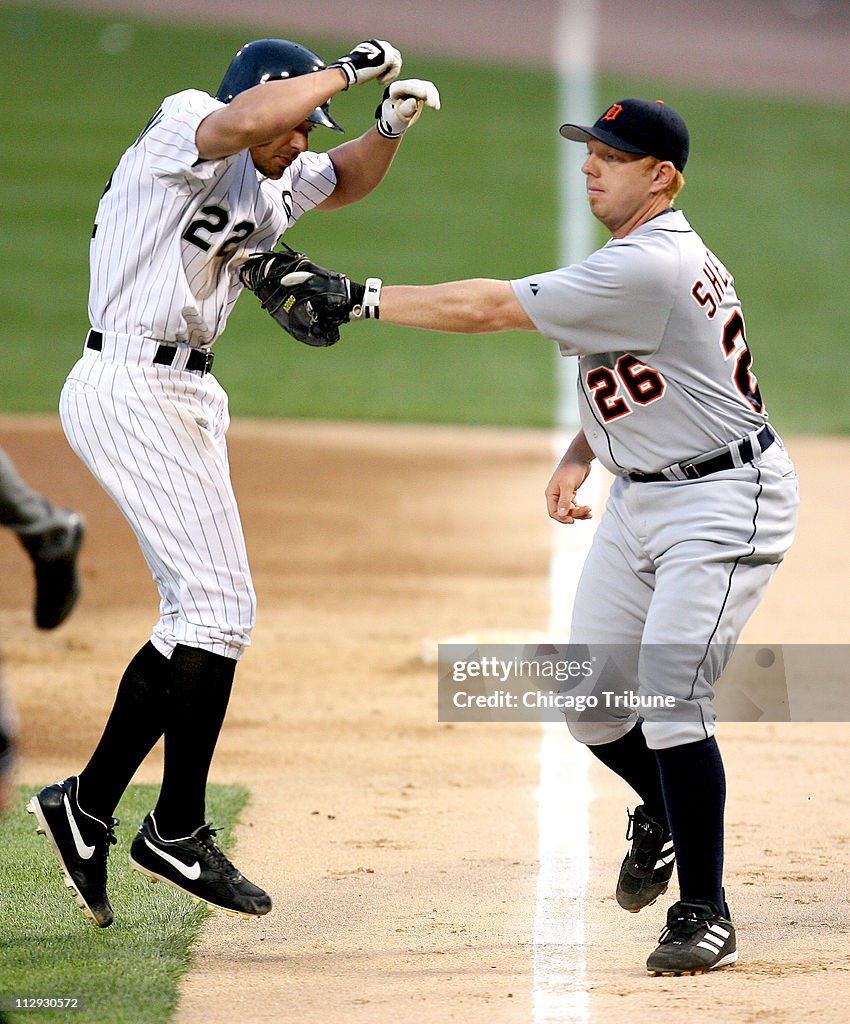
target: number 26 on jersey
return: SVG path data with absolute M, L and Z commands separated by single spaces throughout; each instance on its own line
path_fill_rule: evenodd
M 627 353 L 618 359 L 614 368 L 597 367 L 587 373 L 585 379 L 588 388 L 604 422 L 610 422 L 633 412 L 635 407 L 647 406 L 661 398 L 666 390 L 666 382 L 660 373 L 637 359 L 634 355 Z

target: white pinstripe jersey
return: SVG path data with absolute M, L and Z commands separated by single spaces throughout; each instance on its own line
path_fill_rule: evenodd
M 227 158 L 199 162 L 195 139 L 197 127 L 208 114 L 224 105 L 202 91 L 188 90 L 166 98 L 136 142 L 124 153 L 98 205 L 90 252 L 91 281 L 89 297 L 89 321 L 95 329 L 208 348 L 224 330 L 230 312 L 242 289 L 237 270 L 248 253 L 271 248 L 287 228 L 330 195 L 337 183 L 332 162 L 326 154 L 302 153 L 277 181 L 259 175 L 247 150 Z
M 751 364 L 742 311 L 731 275 L 691 227 L 682 212 L 671 210 L 648 221 L 621 239 L 612 239 L 581 263 L 510 282 L 519 302 L 541 334 L 559 343 L 562 354 L 579 356 L 579 409 L 583 431 L 600 462 L 616 475 L 635 470 L 650 472 L 714 451 L 763 427 L 767 417 Z

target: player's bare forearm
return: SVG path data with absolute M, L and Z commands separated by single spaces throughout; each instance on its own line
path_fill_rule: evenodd
M 390 167 L 401 142 L 401 138 L 389 139 L 383 136 L 373 127 L 359 137 L 332 149 L 328 154 L 333 162 L 337 180 L 334 190 L 329 197 L 316 208 L 323 210 L 333 210 L 360 200 L 366 196 L 381 183 Z
M 345 88 L 345 80 L 341 72 L 333 67 L 315 73 L 255 86 L 239 94 L 226 106 L 209 114 L 197 128 L 196 143 L 200 157 L 207 160 L 218 159 L 264 143 L 293 129 L 300 124 L 319 106 Z
M 570 524 L 577 520 L 584 520 L 592 518 L 591 506 L 581 506 L 576 503 L 577 492 L 590 473 L 592 462 L 595 456 L 586 439 L 584 433 L 580 431 L 573 440 L 553 474 L 546 488 L 547 509 L 549 516 L 559 523 Z
M 486 333 L 510 330 L 537 330 L 516 299 L 509 282 L 489 279 L 472 279 L 428 286 L 389 286 L 382 289 L 380 303 L 380 317 L 383 321 L 405 326 L 454 333 Z
M 595 454 L 589 444 L 583 431 L 579 431 L 570 444 L 561 461 L 576 462 L 585 464 L 589 467 L 592 462 L 595 458 Z
M 284 252 L 260 252 L 247 261 L 240 272 L 242 283 L 256 294 L 268 309 L 268 300 L 274 303 L 273 318 L 298 340 L 311 345 L 331 345 L 339 341 L 339 325 L 353 321 L 379 319 L 396 325 L 450 333 L 469 334 L 493 333 L 511 330 L 538 331 L 520 304 L 509 281 L 489 279 L 473 279 L 420 286 L 399 285 L 383 288 L 381 278 L 367 278 L 363 284 L 313 262 L 303 254 L 284 246 Z

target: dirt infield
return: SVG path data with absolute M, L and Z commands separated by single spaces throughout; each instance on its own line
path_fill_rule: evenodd
M 436 723 L 434 670 L 422 663 L 423 644 L 450 633 L 495 629 L 540 630 L 547 622 L 550 529 L 540 498 L 552 461 L 544 432 L 236 421 L 230 452 L 261 604 L 253 648 L 244 659 L 213 771 L 214 780 L 244 782 L 253 794 L 239 833 L 239 865 L 273 892 L 277 909 L 256 925 L 217 916 L 207 923 L 194 970 L 184 980 L 178 1022 L 248 1022 L 527 1022 L 531 1020 L 534 987 L 532 946 L 537 860 L 536 803 L 540 730 L 536 725 L 450 725 Z M 709 1006 L 715 1022 L 843 1022 L 850 993 L 847 896 L 850 887 L 847 725 L 727 725 L 720 731 L 730 785 L 728 889 L 740 932 L 741 964 L 704 979 L 648 979 L 640 971 L 664 918 L 662 905 L 634 917 L 619 910 L 610 893 L 623 846 L 624 809 L 632 798 L 625 786 L 592 763 L 591 853 L 586 914 L 588 1021 L 679 1022 L 697 1006 Z M 0 441 L 35 484 L 86 513 L 91 531 L 82 558 L 86 590 L 77 614 L 55 634 L 37 634 L 30 622 L 28 567 L 11 535 L 0 535 L 0 640 L 24 726 L 23 781 L 36 784 L 77 770 L 96 740 L 122 667 L 147 635 L 155 605 L 154 589 L 127 525 L 70 452 L 53 421 L 2 419 Z M 797 439 L 789 444 L 802 472 L 803 510 L 798 540 L 746 635 L 752 642 L 845 642 L 850 553 L 834 544 L 846 520 L 846 494 L 836 487 L 834 469 L 850 456 L 847 440 Z M 138 780 L 157 781 L 160 761 L 155 751 Z

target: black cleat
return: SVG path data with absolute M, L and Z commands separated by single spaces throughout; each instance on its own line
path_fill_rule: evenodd
M 724 907 L 725 916 L 718 913 L 713 904 L 706 902 L 680 902 L 669 907 L 666 926 L 659 939 L 659 945 L 647 960 L 647 972 L 654 976 L 700 975 L 736 962 L 738 958 L 735 930 L 729 916 L 728 906 Z
M 173 840 L 163 840 L 158 833 L 152 812 L 147 816 L 132 843 L 129 859 L 131 867 L 145 874 L 151 882 L 163 881 L 186 893 L 196 901 L 247 919 L 266 915 L 272 909 L 272 901 L 267 893 L 246 879 L 225 856 L 214 841 L 215 829 L 206 824 L 185 837 Z
M 622 908 L 634 913 L 655 902 L 667 889 L 673 870 L 675 856 L 671 832 L 667 826 L 652 819 L 640 804 L 630 816 L 625 839 L 633 841 L 631 849 L 622 862 L 616 890 L 617 902 Z
M 35 572 L 36 592 L 34 613 L 36 625 L 39 629 L 50 630 L 57 627 L 67 619 L 77 602 L 81 589 L 77 566 L 77 557 L 83 542 L 85 530 L 81 517 L 76 512 L 68 512 L 66 524 L 41 533 L 20 536 L 20 540 L 32 559 Z
M 66 881 L 66 885 L 74 891 L 78 907 L 99 927 L 107 927 L 113 923 L 114 915 L 106 892 L 107 872 L 107 857 L 110 845 L 116 844 L 114 829 L 119 819 L 112 818 L 109 825 L 83 811 L 78 804 L 78 778 L 72 777 L 45 788 L 28 802 L 27 810 L 34 814 L 39 824 L 37 831 L 46 835 L 52 846 Z

